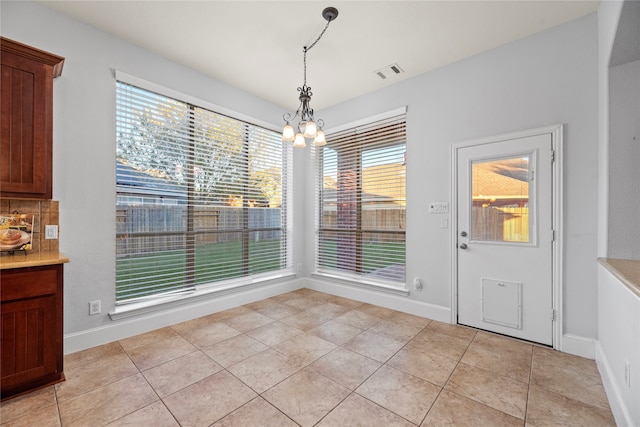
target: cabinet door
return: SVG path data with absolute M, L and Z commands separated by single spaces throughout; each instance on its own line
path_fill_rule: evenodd
M 9 52 L 2 52 L 1 82 L 0 133 L 0 186 L 4 197 L 27 197 L 51 199 L 52 99 L 52 70 L 50 66 L 27 59 Z
M 1 378 L 3 391 L 10 390 L 14 385 L 27 384 L 32 381 L 40 381 L 45 378 L 57 375 L 56 320 L 56 295 L 51 295 L 32 299 L 23 300 L 2 304 L 2 312 L 0 316 L 1 352 Z

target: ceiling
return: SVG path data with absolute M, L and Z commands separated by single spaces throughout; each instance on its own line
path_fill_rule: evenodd
M 326 24 L 321 13 L 327 5 L 339 9 L 339 17 L 332 22 L 322 39 L 307 55 L 307 82 L 314 92 L 312 106 L 316 109 L 325 108 L 431 70 L 594 12 L 600 2 L 579 0 L 441 1 L 397 1 L 51 1 L 41 1 L 43 5 L 274 103 L 289 111 L 297 107 L 297 89 L 303 82 L 303 46 L 313 42 Z M 398 64 L 404 73 L 383 80 L 374 72 L 392 64 Z

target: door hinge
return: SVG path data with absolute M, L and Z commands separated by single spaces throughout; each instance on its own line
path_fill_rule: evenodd
M 551 311 L 551 320 L 554 321 L 556 320 L 556 311 L 557 310 L 553 309 Z
M 535 178 L 535 171 L 532 170 L 530 173 L 530 179 L 532 182 Z
M 555 240 L 555 230 L 552 229 L 551 232 L 551 242 L 554 242 Z
M 556 159 L 555 152 L 553 149 L 551 152 L 551 163 L 554 163 Z

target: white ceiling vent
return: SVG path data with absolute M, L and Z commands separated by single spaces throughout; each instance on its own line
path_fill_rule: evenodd
M 394 63 L 374 72 L 382 79 L 386 79 L 402 73 L 405 71 L 396 63 Z

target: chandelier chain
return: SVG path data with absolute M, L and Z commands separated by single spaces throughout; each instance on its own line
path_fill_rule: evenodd
M 326 31 L 331 21 L 332 20 L 328 20 L 324 28 L 320 34 L 310 46 L 305 46 L 303 47 L 304 57 L 303 61 L 304 69 L 304 84 L 302 85 L 306 86 L 307 76 L 306 54 L 310 50 L 315 46 L 322 37 Z

